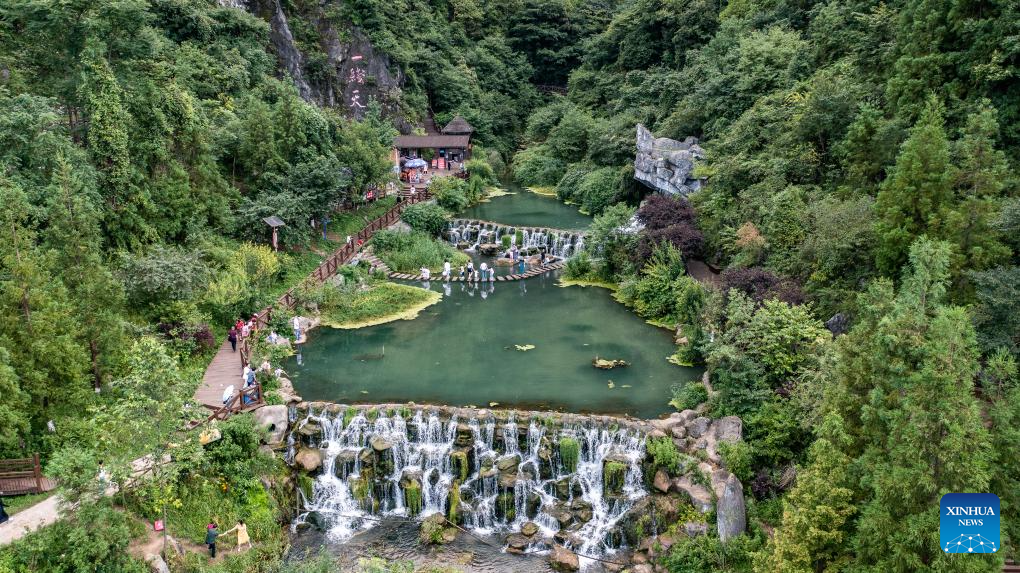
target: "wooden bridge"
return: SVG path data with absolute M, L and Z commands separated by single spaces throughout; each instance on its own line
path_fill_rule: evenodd
M 296 301 L 294 292 L 297 287 L 293 287 L 280 296 L 275 303 L 254 314 L 254 328 L 248 337 L 239 341 L 237 352 L 232 351 L 229 341 L 224 341 L 204 375 L 202 384 L 196 391 L 195 400 L 213 412 L 206 420 L 225 419 L 234 413 L 249 411 L 262 406 L 265 402 L 261 386 L 257 383 L 245 388 L 241 376 L 244 366 L 249 363 L 251 350 L 250 341 L 270 322 L 274 308 L 292 309 Z M 358 251 L 377 231 L 387 228 L 397 222 L 403 209 L 410 205 L 431 199 L 431 195 L 425 188 L 411 195 L 408 187 L 400 193 L 398 203 L 381 216 L 374 220 L 352 237 L 352 242 L 342 246 L 326 258 L 301 284 L 320 284 L 336 274 L 337 270 L 351 259 Z M 232 385 L 243 389 L 239 392 L 234 392 L 229 402 L 224 404 L 223 395 L 226 388 Z

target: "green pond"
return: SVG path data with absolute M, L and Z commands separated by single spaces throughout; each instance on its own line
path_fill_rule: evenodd
M 678 367 L 666 361 L 675 348 L 670 332 L 645 323 L 612 298 L 607 289 L 557 286 L 557 271 L 523 281 L 487 283 L 481 286 L 433 281 L 427 287 L 444 294 L 442 301 L 424 310 L 418 318 L 355 330 L 322 328 L 312 331 L 300 354 L 285 365 L 299 394 L 305 399 L 346 403 L 413 402 L 485 407 L 496 401 L 500 407 L 625 414 L 650 418 L 669 411 L 670 385 L 699 377 L 701 369 Z M 594 356 L 628 361 L 630 366 L 607 370 L 595 369 L 591 363 Z M 535 345 L 532 350 L 520 351 L 514 345 Z
M 579 212 L 575 206 L 565 204 L 554 197 L 541 195 L 530 192 L 515 184 L 509 183 L 504 185 L 504 189 L 513 194 L 495 197 L 467 209 L 457 215 L 458 218 L 485 220 L 515 226 L 545 227 L 568 230 L 586 229 L 593 218 Z

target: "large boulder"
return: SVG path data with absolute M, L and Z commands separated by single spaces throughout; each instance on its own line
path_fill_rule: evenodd
M 742 422 L 740 418 L 736 416 L 727 416 L 713 422 L 710 428 L 703 437 L 705 440 L 705 450 L 710 460 L 717 464 L 721 463 L 722 459 L 719 450 L 719 443 L 734 443 L 742 440 Z
M 522 534 L 515 533 L 508 536 L 506 540 L 507 545 L 506 550 L 508 553 L 521 554 L 525 553 L 526 549 L 530 545 L 531 541 L 528 537 Z
M 496 461 L 496 466 L 500 472 L 508 472 L 516 470 L 520 462 L 520 456 L 516 454 L 504 457 Z
M 704 417 L 697 417 L 686 424 L 688 437 L 699 438 L 707 433 L 711 425 L 711 419 Z
M 578 556 L 573 552 L 560 545 L 554 545 L 549 558 L 551 565 L 556 571 L 578 571 L 580 565 Z
M 479 253 L 485 256 L 495 256 L 499 254 L 503 247 L 499 244 L 491 243 L 481 243 L 477 248 Z
M 318 470 L 322 464 L 322 451 L 316 448 L 301 448 L 296 455 L 294 459 L 295 464 L 303 469 L 307 472 L 312 472 Z
M 254 417 L 257 425 L 264 430 L 268 432 L 266 443 L 270 445 L 280 445 L 284 441 L 288 424 L 288 410 L 286 405 L 270 405 L 255 410 Z
M 151 573 L 170 573 L 170 570 L 167 564 L 160 555 L 150 553 L 145 555 L 145 561 L 149 566 Z
M 380 435 L 375 435 L 370 438 L 369 443 L 372 448 L 377 452 L 383 452 L 388 450 L 392 448 L 393 444 L 389 442 L 386 438 Z
M 683 476 L 673 480 L 671 484 L 670 490 L 676 493 L 686 494 L 693 506 L 702 513 L 706 513 L 710 512 L 713 506 L 712 497 L 712 493 L 705 487 L 692 481 L 689 476 Z
M 718 496 L 717 509 L 717 525 L 720 540 L 724 543 L 733 538 L 743 533 L 746 527 L 746 513 L 742 485 L 736 477 L 730 474 L 722 488 L 722 495 Z
M 523 524 L 521 528 L 521 534 L 527 537 L 531 537 L 538 533 L 539 529 L 538 525 L 530 521 Z
M 666 471 L 660 468 L 656 472 L 653 479 L 653 487 L 663 493 L 668 493 L 671 484 L 669 477 Z

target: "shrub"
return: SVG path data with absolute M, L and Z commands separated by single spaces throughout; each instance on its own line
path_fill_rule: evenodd
M 437 203 L 442 207 L 450 211 L 455 213 L 462 210 L 469 205 L 469 201 L 466 192 L 466 184 L 463 180 L 452 177 L 439 177 L 431 180 L 429 190 L 436 198 Z
M 758 303 L 768 299 L 777 299 L 790 304 L 801 304 L 804 300 L 803 294 L 797 284 L 781 278 L 769 270 L 759 267 L 737 268 L 723 270 L 720 276 L 721 282 L 724 292 L 734 289 L 741 291 Z
M 583 163 L 571 165 L 563 176 L 556 185 L 556 193 L 559 200 L 566 202 L 579 202 L 580 186 L 584 178 L 593 168 L 589 165 Z
M 552 155 L 546 146 L 540 145 L 519 151 L 514 157 L 512 170 L 515 179 L 521 184 L 527 186 L 549 186 L 556 185 L 565 172 L 566 164 Z
M 608 461 L 603 468 L 603 484 L 606 492 L 618 493 L 622 490 L 625 480 L 627 467 L 624 463 L 613 461 Z
M 559 442 L 559 451 L 561 462 L 568 473 L 575 473 L 579 459 L 580 451 L 580 445 L 577 439 L 570 437 L 562 437 Z
M 209 280 L 209 270 L 203 260 L 200 252 L 160 246 L 156 246 L 145 255 L 127 255 L 123 262 L 121 273 L 130 302 L 140 307 L 148 305 L 154 306 L 170 302 L 192 300 L 205 290 Z
M 645 224 L 646 229 L 653 230 L 664 229 L 672 225 L 680 223 L 693 223 L 695 219 L 695 212 L 689 202 L 685 199 L 676 199 L 657 194 L 653 194 L 646 198 L 637 212 L 637 216 Z
M 593 215 L 601 214 L 606 208 L 616 202 L 616 199 L 622 188 L 622 179 L 619 169 L 612 167 L 604 167 L 587 173 L 583 178 L 578 189 L 582 205 L 585 211 Z
M 413 516 L 418 515 L 422 509 L 422 493 L 420 485 L 416 482 L 412 482 L 404 489 L 405 505 L 408 509 L 409 514 Z
M 404 233 L 393 231 L 380 231 L 374 235 L 371 240 L 376 255 L 388 265 L 394 272 L 417 273 L 421 267 L 425 266 L 435 271 L 440 269 L 445 261 L 449 261 L 455 266 L 468 262 L 468 256 L 444 242 L 439 241 L 426 234 L 418 232 Z
M 674 384 L 671 388 L 672 398 L 669 403 L 673 407 L 679 411 L 696 408 L 700 404 L 707 402 L 708 398 L 708 393 L 706 388 L 701 382 L 690 381 L 690 382 Z
M 752 463 L 752 454 L 750 446 L 744 441 L 736 442 L 722 442 L 719 446 L 719 452 L 722 458 L 724 467 L 736 476 L 743 482 L 750 480 L 753 474 Z
M 704 244 L 704 237 L 700 230 L 692 223 L 682 222 L 665 228 L 642 232 L 635 254 L 637 264 L 642 264 L 648 260 L 657 246 L 664 244 L 674 245 L 687 258 L 699 258 L 703 252 Z
M 666 469 L 671 474 L 677 475 L 680 470 L 681 455 L 673 441 L 670 437 L 650 439 L 645 446 L 648 453 L 652 458 L 654 467 Z
M 465 161 L 465 168 L 471 177 L 477 177 L 484 183 L 493 184 L 497 183 L 498 179 L 492 166 L 486 160 L 475 158 Z
M 439 235 L 445 229 L 447 222 L 447 214 L 443 207 L 436 204 L 428 203 L 418 203 L 408 207 L 402 212 L 401 216 L 402 220 L 410 226 L 413 230 L 423 232 L 433 236 Z
M 584 279 L 591 275 L 593 268 L 591 260 L 587 252 L 582 251 L 568 259 L 564 271 L 564 276 L 569 279 Z

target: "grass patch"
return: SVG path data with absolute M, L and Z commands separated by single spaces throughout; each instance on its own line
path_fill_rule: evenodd
M 44 493 L 32 494 L 10 497 L 5 497 L 3 501 L 5 511 L 10 515 L 16 514 L 45 500 L 55 493 L 55 491 Z
M 323 324 L 336 328 L 353 329 L 399 320 L 409 320 L 415 318 L 421 310 L 439 301 L 441 297 L 440 293 L 416 287 L 388 282 L 380 282 L 364 290 L 360 290 L 351 295 L 333 298 L 320 309 Z
M 404 233 L 392 231 L 379 231 L 371 240 L 374 252 L 392 270 L 396 272 L 417 274 L 421 267 L 426 267 L 438 274 L 441 270 L 444 262 L 449 260 L 455 268 L 468 262 L 469 257 L 446 243 L 435 239 L 421 232 Z
M 387 197 L 349 212 L 334 214 L 329 226 L 329 231 L 335 233 L 341 242 L 345 241 L 348 234 L 352 236 L 365 227 L 373 220 L 381 216 L 396 204 L 396 197 Z
M 245 520 L 253 541 L 258 541 L 272 537 L 278 529 L 277 519 L 278 509 L 275 501 L 257 481 L 242 489 L 228 488 L 224 482 L 195 475 L 178 488 L 180 506 L 172 505 L 167 509 L 166 523 L 169 532 L 176 537 L 184 538 L 196 544 L 203 544 L 206 533 L 206 525 L 211 519 L 216 519 L 221 531 L 231 528 L 240 518 Z
M 525 188 L 530 192 L 540 195 L 547 196 L 556 197 L 557 195 L 555 186 L 534 186 Z
M 619 288 L 618 284 L 604 281 L 580 279 L 567 279 L 561 277 L 558 282 L 558 286 L 563 287 L 577 286 L 582 288 L 587 287 L 605 288 L 615 293 Z

